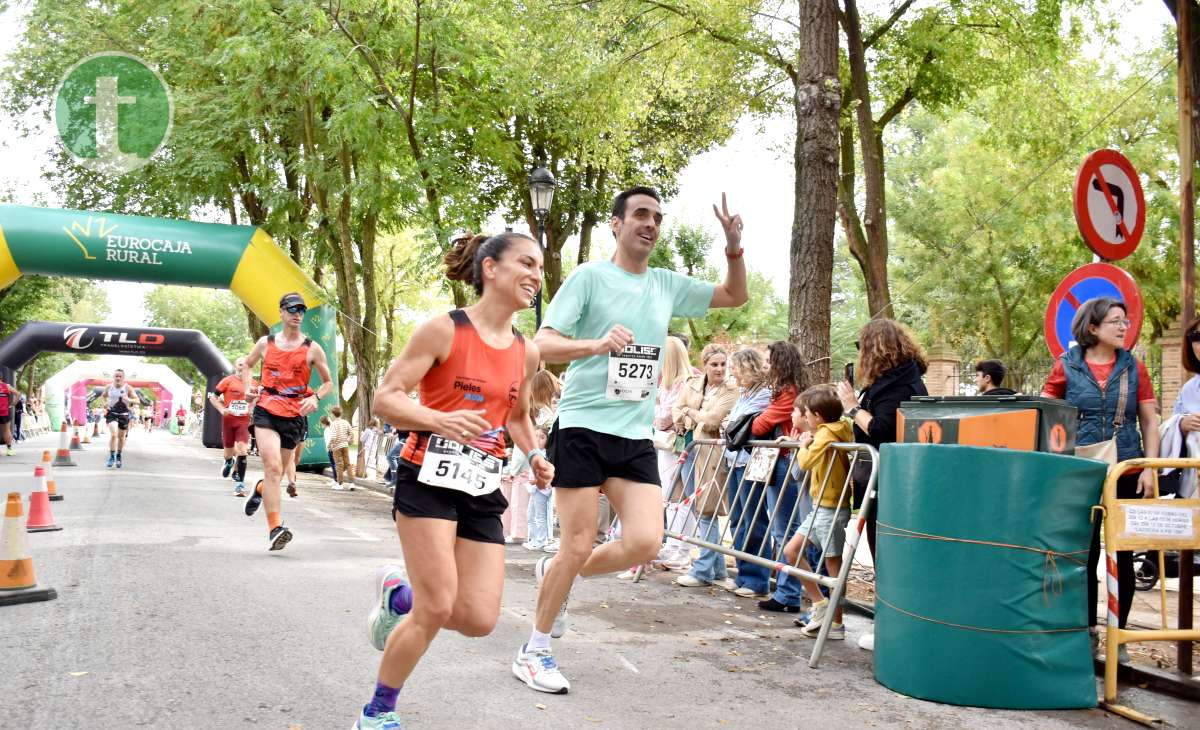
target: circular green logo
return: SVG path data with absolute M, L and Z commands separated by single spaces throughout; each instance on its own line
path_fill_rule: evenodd
M 166 84 L 156 70 L 134 56 L 119 52 L 103 52 L 83 59 L 65 73 L 55 94 L 55 120 L 60 139 L 77 163 L 91 170 L 121 175 L 145 165 L 151 157 L 167 140 L 172 125 L 173 104 Z

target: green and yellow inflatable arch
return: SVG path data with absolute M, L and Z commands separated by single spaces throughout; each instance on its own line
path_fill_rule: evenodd
M 336 312 L 313 281 L 260 228 L 79 211 L 0 205 L 0 289 L 8 286 L 23 273 L 228 289 L 274 332 L 281 327 L 277 302 L 285 292 L 300 291 L 310 306 L 301 327 L 306 335 L 323 346 L 336 385 Z M 318 412 L 311 415 L 309 436 L 304 448 L 302 464 L 327 463 L 319 418 L 335 401 L 327 398 Z M 314 371 L 313 388 L 320 381 Z

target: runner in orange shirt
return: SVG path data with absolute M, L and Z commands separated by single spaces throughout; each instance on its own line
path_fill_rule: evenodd
M 499 490 L 506 432 L 527 455 L 539 486 L 549 485 L 555 470 L 537 444 L 529 409 L 530 382 L 539 365 L 538 349 L 513 328 L 514 314 L 528 308 L 541 283 L 543 257 L 537 243 L 524 234 L 506 233 L 491 237 L 478 236 L 454 247 L 446 257 L 449 279 L 471 282 L 480 297 L 474 305 L 422 322 L 387 372 L 373 402 L 373 413 L 409 434 L 398 463 L 393 514 L 406 566 L 383 566 L 376 575 L 376 601 L 367 621 L 372 645 L 383 651 L 373 698 L 360 712 L 354 730 L 387 730 L 400 727 L 395 708 L 399 690 L 440 631 L 446 628 L 474 638 L 490 634 L 499 616 L 504 576 L 504 535 L 501 518 L 508 502 Z M 408 397 L 419 386 L 420 403 Z
M 318 409 L 320 399 L 332 392 L 331 376 L 323 349 L 299 330 L 307 307 L 300 293 L 288 293 L 280 299 L 280 311 L 283 328 L 279 333 L 261 338 L 244 360 L 250 370 L 262 359 L 261 386 L 247 392 L 259 396 L 252 415 L 259 454 L 263 462 L 264 474 L 246 504 L 245 513 L 251 517 L 265 500 L 266 505 L 270 550 L 282 550 L 294 535 L 282 524 L 280 484 L 286 462 L 294 457 L 293 450 L 303 443 L 307 416 Z M 317 369 L 321 382 L 316 392 L 307 395 L 312 369 Z
M 247 396 L 248 389 L 252 392 L 259 385 L 248 370 L 245 358 L 239 358 L 235 363 L 235 373 L 227 376 L 216 385 L 216 393 L 209 394 L 209 400 L 222 415 L 222 441 L 225 461 L 221 477 L 229 477 L 232 471 L 235 484 L 235 496 L 245 497 L 244 480 L 250 441 L 249 427 L 250 413 L 254 399 Z M 236 470 L 233 464 L 236 456 Z

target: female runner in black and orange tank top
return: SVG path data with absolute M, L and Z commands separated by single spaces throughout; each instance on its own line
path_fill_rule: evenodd
M 469 636 L 489 635 L 498 618 L 504 574 L 504 545 L 500 517 L 507 503 L 497 488 L 505 431 L 529 458 L 538 486 L 549 486 L 554 468 L 538 448 L 529 411 L 529 384 L 540 363 L 538 349 L 513 329 L 514 314 L 528 307 L 541 285 L 543 259 L 538 245 L 525 235 L 508 233 L 484 239 L 481 235 L 447 253 L 448 278 L 471 282 L 481 297 L 473 306 L 428 320 L 419 326 L 397 360 L 392 363 L 374 400 L 374 414 L 411 435 L 402 452 L 393 513 L 404 556 L 408 583 L 397 565 L 379 570 L 375 605 L 368 619 L 372 642 L 383 651 L 374 698 L 364 708 L 355 728 L 378 727 L 393 719 L 397 693 L 441 628 L 448 628 Z M 408 396 L 419 388 L 420 403 Z

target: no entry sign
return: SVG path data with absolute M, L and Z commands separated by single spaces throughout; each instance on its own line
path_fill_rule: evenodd
M 1071 323 L 1081 304 L 1090 299 L 1101 296 L 1114 297 L 1124 302 L 1128 308 L 1127 317 L 1132 322 L 1125 335 L 1125 349 L 1130 351 L 1139 338 L 1144 316 L 1143 300 L 1138 287 L 1131 275 L 1118 267 L 1103 263 L 1093 263 L 1078 268 L 1066 276 L 1054 291 L 1049 301 L 1044 322 L 1045 339 L 1052 355 L 1057 358 L 1075 341 L 1071 331 Z
M 1103 259 L 1113 261 L 1128 257 L 1137 247 L 1144 231 L 1145 219 L 1145 203 L 1143 191 L 1137 174 L 1129 160 L 1116 151 L 1106 149 L 1093 152 L 1086 157 L 1078 173 L 1073 192 L 1074 211 L 1079 229 L 1088 247 Z

